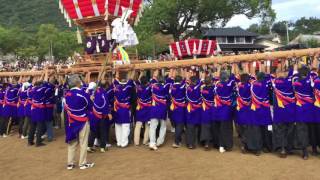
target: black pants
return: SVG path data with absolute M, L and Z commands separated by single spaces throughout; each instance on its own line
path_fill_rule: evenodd
M 297 149 L 305 150 L 309 145 L 309 138 L 308 127 L 307 123 L 301 122 L 297 122 L 295 128 L 295 133 L 294 144 L 294 148 Z
M 42 135 L 43 130 L 45 126 L 45 122 L 44 121 L 38 122 L 34 122 L 30 121 L 30 128 L 28 138 L 28 143 L 30 144 L 34 142 L 34 135 L 36 132 L 36 144 L 40 144 L 42 141 L 41 137 Z
M 19 135 L 21 135 L 23 134 L 23 130 L 25 121 L 25 117 L 20 117 L 18 118 L 19 124 L 19 131 L 18 129 Z
M 260 126 L 262 135 L 263 143 L 263 148 L 270 152 L 271 152 L 273 148 L 272 147 L 272 131 L 270 131 L 268 130 L 268 126 L 262 126 L 261 127 Z
M 273 125 L 273 148 L 275 151 L 278 150 L 284 150 L 290 151 L 293 149 L 294 137 L 294 130 L 295 128 L 294 123 L 279 123 Z
M 88 147 L 93 147 L 95 138 L 98 138 L 100 143 L 100 148 L 105 148 L 106 146 L 108 136 L 109 132 L 109 124 L 108 119 L 101 119 L 103 120 L 99 120 L 96 131 L 90 131 L 88 143 Z
M 184 127 L 184 123 L 175 123 L 175 142 L 178 146 L 182 141 L 182 135 Z
M 30 118 L 29 117 L 25 117 L 24 122 L 25 120 L 22 133 L 23 136 L 27 136 L 30 128 Z
M 214 121 L 212 124 L 213 139 L 213 143 L 215 147 L 223 147 L 227 150 L 231 150 L 233 146 L 233 121 L 231 120 L 227 121 Z
M 6 118 L 2 117 L 0 117 L 0 136 L 3 136 L 1 135 L 6 134 L 7 125 Z
M 212 127 L 211 123 L 207 123 L 209 124 L 201 124 L 201 130 L 200 141 L 204 143 L 204 145 L 209 145 L 211 140 L 212 140 L 212 129 L 211 125 Z
M 195 147 L 195 146 L 197 143 L 198 136 L 199 126 L 194 124 L 187 124 L 186 127 L 186 140 L 187 146 L 191 146 Z
M 316 149 L 319 145 L 320 147 L 320 123 L 308 123 L 308 130 L 309 138 L 309 142 L 313 149 Z
M 3 121 L 1 129 L 1 133 L 0 134 L 3 134 L 1 135 L 5 134 L 9 135 L 13 124 L 14 122 L 12 117 L 3 117 Z

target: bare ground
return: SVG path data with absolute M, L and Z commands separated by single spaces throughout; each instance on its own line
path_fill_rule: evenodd
M 119 180 L 128 179 L 151 179 L 149 180 L 161 179 L 165 180 L 170 179 L 223 179 L 230 180 L 237 179 L 255 180 L 259 179 L 300 180 L 305 180 L 320 179 L 320 158 L 312 156 L 306 161 L 301 159 L 300 154 L 290 156 L 286 159 L 281 159 L 275 154 L 263 154 L 259 157 L 249 154 L 241 154 L 237 144 L 232 152 L 228 152 L 221 154 L 215 149 L 208 152 L 200 148 L 193 150 L 189 150 L 185 147 L 178 149 L 171 148 L 171 141 L 168 142 L 156 152 L 148 150 L 145 146 L 137 147 L 131 146 L 124 149 L 113 147 L 103 154 L 97 152 L 93 154 L 88 154 L 89 161 L 95 162 L 96 166 L 92 169 L 84 170 L 75 169 L 71 171 L 66 171 L 66 160 L 67 150 L 62 131 L 57 131 L 57 138 L 55 142 L 47 143 L 47 146 L 39 148 L 33 147 L 28 147 L 26 140 L 17 139 L 17 134 L 6 138 L 0 138 L 0 180 L 12 180 L 21 179 L 32 180 L 61 179 L 65 180 L 74 179 L 78 180 L 85 179 L 89 180 L 98 179 L 115 179 Z M 169 139 L 172 139 L 172 133 L 168 133 Z

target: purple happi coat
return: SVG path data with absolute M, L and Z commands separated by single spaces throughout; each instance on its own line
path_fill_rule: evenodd
M 93 54 L 95 52 L 97 43 L 96 38 L 97 37 L 87 37 L 86 42 L 86 46 L 85 50 L 87 54 Z
M 148 122 L 150 119 L 150 114 L 152 102 L 152 98 L 151 87 L 150 85 L 146 85 L 146 86 L 141 85 L 140 81 L 136 81 L 135 84 L 137 96 L 137 105 L 136 109 L 135 120 L 141 122 Z
M 45 98 L 46 114 L 46 120 L 48 121 L 52 121 L 53 119 L 53 113 L 55 102 L 55 97 L 54 95 L 55 91 L 55 87 L 54 85 L 50 83 L 46 83 L 44 86 L 46 87 L 45 94 Z
M 215 86 L 211 85 L 213 86 L 202 86 L 201 89 L 202 105 L 201 118 L 201 122 L 202 124 L 206 124 L 210 123 L 215 119 L 214 114 L 215 116 L 214 107 L 214 102 L 215 90 Z
M 31 111 L 32 99 L 32 95 L 31 97 L 32 93 L 32 88 L 34 87 L 30 86 L 29 86 L 26 91 L 27 91 L 27 97 L 25 105 L 25 115 L 30 118 L 31 118 Z
M 20 88 L 18 94 L 19 99 L 18 102 L 18 109 L 17 116 L 20 118 L 24 118 L 26 116 L 25 109 L 26 109 L 25 106 L 26 103 L 28 98 L 27 90 L 22 91 L 22 88 Z
M 110 115 L 110 109 L 107 91 L 104 89 L 100 87 L 98 87 L 95 92 L 94 97 L 92 112 L 92 113 L 90 117 L 90 129 L 94 131 L 96 131 L 98 122 L 101 120 L 106 121 L 108 121 L 107 116 L 109 113 Z
M 3 115 L 3 110 L 4 102 L 5 92 L 5 88 L 4 90 L 2 85 L 1 84 L 0 91 L 0 117 L 4 116 Z
M 89 121 L 89 114 L 92 110 L 92 102 L 89 96 L 89 95 L 79 88 L 72 88 L 65 94 L 65 98 L 66 102 L 65 103 L 64 108 L 67 114 L 66 125 L 66 143 L 69 143 L 79 137 L 79 133 L 83 128 L 85 124 Z
M 36 122 L 45 121 L 47 116 L 46 111 L 45 101 L 46 96 L 45 95 L 46 87 L 43 85 L 39 86 L 33 87 L 31 94 L 32 98 L 31 113 L 31 121 Z
M 17 112 L 18 96 L 19 86 L 17 85 L 12 85 L 8 87 L 5 94 L 4 103 L 3 113 L 3 117 L 17 117 Z
M 105 53 L 109 52 L 110 46 L 111 41 L 107 40 L 105 35 L 102 35 L 98 36 L 97 40 L 99 45 L 100 51 L 101 53 Z
M 115 123 L 120 124 L 126 124 L 131 122 L 131 99 L 132 93 L 134 86 L 134 82 L 131 80 L 125 83 L 120 83 L 119 81 L 115 80 L 113 84 L 114 84 L 114 96 L 115 98 L 114 103 L 115 119 Z
M 269 94 L 271 86 L 271 80 L 270 76 L 266 76 L 264 80 L 260 81 L 256 81 L 258 80 L 252 82 L 251 90 L 252 102 L 251 106 L 252 114 L 252 124 L 255 125 L 271 125 L 272 123 L 272 119 L 269 98 L 270 100 Z
M 186 96 L 186 83 L 184 79 L 181 83 L 172 83 L 170 87 L 171 104 L 170 107 L 170 117 L 173 122 L 177 124 L 186 122 L 186 109 L 187 105 Z
M 235 85 L 235 80 L 234 76 L 231 76 L 228 81 L 222 82 L 223 81 L 218 81 L 215 86 L 214 110 L 215 114 L 214 117 L 216 118 L 213 120 L 218 121 L 230 121 L 232 118 L 233 107 L 232 106 L 232 96 L 234 91 Z
M 186 89 L 186 96 L 188 104 L 187 105 L 187 110 L 186 123 L 189 124 L 200 124 L 201 122 L 202 101 L 201 92 L 201 88 L 202 82 L 200 81 L 195 85 L 188 85 Z
M 276 123 L 282 123 L 295 122 L 296 101 L 295 98 L 292 82 L 292 77 L 288 77 L 286 78 L 276 78 L 273 82 L 274 102 L 274 106 L 273 104 L 274 109 L 273 122 Z
M 236 118 L 235 122 L 240 125 L 251 125 L 252 123 L 252 119 L 251 100 L 251 83 L 249 82 L 245 83 L 239 82 L 237 85 L 237 97 L 236 104 L 237 102 L 236 113 Z
M 308 77 L 307 77 L 303 79 L 299 79 L 298 77 L 294 77 L 293 80 L 293 84 L 296 100 L 296 121 L 299 122 L 314 122 L 316 121 L 315 116 L 315 109 L 314 102 L 315 102 L 313 90 L 312 85 L 312 80 L 309 75 Z
M 163 84 L 158 82 L 157 80 L 153 79 L 151 81 L 152 102 L 152 106 L 151 108 L 150 119 L 156 118 L 154 119 L 160 119 L 165 120 L 167 117 L 167 107 L 170 84 L 169 83 Z
M 314 106 L 315 104 L 315 120 L 316 122 L 320 122 L 320 77 L 318 76 L 314 78 L 314 89 L 315 101 Z

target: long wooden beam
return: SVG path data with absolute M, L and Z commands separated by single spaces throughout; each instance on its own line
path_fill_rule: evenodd
M 172 61 L 168 61 L 153 63 L 148 63 L 128 65 L 120 65 L 115 67 L 120 70 L 123 68 L 126 69 L 134 69 L 138 70 L 153 69 L 172 68 L 183 67 L 198 66 L 214 64 L 244 62 L 244 61 L 248 62 L 266 60 L 282 59 L 284 58 L 299 57 L 311 55 L 313 55 L 317 53 L 320 53 L 320 48 L 314 48 L 312 49 L 292 50 L 288 51 L 268 52 L 264 53 L 250 54 L 238 55 L 228 56 L 214 57 L 194 59 L 184 60 Z
M 214 57 L 194 59 L 174 61 L 166 61 L 147 63 L 143 62 L 136 64 L 122 65 L 117 65 L 114 67 L 120 71 L 129 71 L 130 69 L 141 70 L 151 69 L 174 68 L 183 67 L 198 66 L 214 64 L 219 63 L 217 64 L 226 63 L 234 63 L 246 61 L 248 62 L 265 60 L 284 59 L 284 58 L 299 57 L 311 55 L 311 56 L 317 53 L 320 53 L 320 48 L 314 48 L 312 49 L 293 50 L 287 51 L 269 52 L 263 53 L 251 54 L 228 56 Z M 81 66 L 72 68 L 59 69 L 57 73 L 61 75 L 65 74 L 76 73 L 85 73 L 90 72 L 99 73 L 102 65 L 97 65 L 89 67 L 85 67 Z M 41 76 L 45 71 L 22 71 L 20 72 L 0 72 L 0 77 L 27 76 Z M 109 65 L 111 66 L 106 67 L 106 71 L 108 72 L 112 71 L 113 66 Z M 48 73 L 50 74 L 54 73 L 54 70 L 49 70 Z

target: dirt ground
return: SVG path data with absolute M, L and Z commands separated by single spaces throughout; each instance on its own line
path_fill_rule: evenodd
M 95 162 L 96 166 L 92 169 L 84 170 L 75 169 L 71 171 L 66 170 L 66 159 L 67 151 L 62 130 L 56 132 L 57 136 L 56 141 L 47 144 L 47 146 L 39 148 L 33 147 L 28 147 L 26 140 L 18 139 L 16 134 L 6 138 L 0 138 L 0 180 L 13 180 L 18 179 L 25 180 L 38 180 L 61 179 L 65 180 L 74 179 L 78 180 L 85 179 L 89 180 L 98 179 L 113 179 L 122 180 L 127 179 L 152 180 L 159 179 L 163 180 L 172 179 L 223 179 L 229 180 L 238 179 L 254 180 L 267 179 L 292 180 L 296 179 L 300 180 L 304 180 L 320 179 L 320 158 L 312 156 L 307 161 L 303 160 L 298 154 L 290 156 L 286 159 L 282 159 L 274 154 L 263 154 L 259 157 L 248 154 L 241 154 L 237 144 L 232 152 L 227 152 L 221 155 L 217 150 L 205 151 L 201 148 L 194 150 L 189 150 L 185 147 L 178 149 L 173 149 L 171 146 L 172 133 L 168 132 L 169 140 L 164 147 L 162 147 L 156 152 L 148 150 L 146 146 L 136 147 L 130 144 L 130 147 L 123 149 L 113 147 L 103 154 L 97 152 L 88 156 L 89 161 Z

